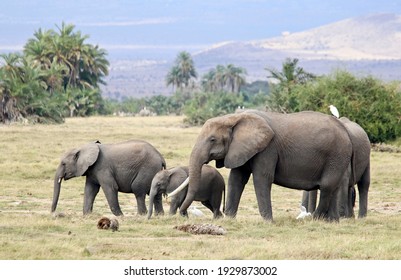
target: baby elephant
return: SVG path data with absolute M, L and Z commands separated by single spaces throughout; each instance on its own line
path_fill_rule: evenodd
M 214 168 L 208 165 L 204 165 L 202 168 L 200 184 L 200 188 L 196 192 L 194 201 L 201 201 L 201 203 L 213 212 L 214 219 L 222 216 L 220 208 L 222 197 L 224 198 L 225 190 L 225 184 L 224 179 L 220 173 Z M 148 217 L 151 218 L 153 209 L 154 200 L 160 199 L 162 195 L 166 195 L 177 189 L 189 176 L 189 170 L 187 166 L 183 166 L 160 171 L 153 177 L 149 197 L 150 195 Z M 182 204 L 186 196 L 188 187 L 171 197 L 170 209 L 169 211 L 170 215 L 176 214 L 177 210 Z M 187 216 L 186 210 L 183 215 Z

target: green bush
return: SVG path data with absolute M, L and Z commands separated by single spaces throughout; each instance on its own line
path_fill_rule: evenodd
M 208 92 L 201 92 L 195 94 L 193 98 L 187 103 L 184 108 L 184 112 L 186 116 L 185 122 L 192 125 L 201 125 L 207 120 L 214 117 L 234 112 L 237 107 L 243 104 L 243 100 L 242 96 L 236 94 L 224 92 L 218 92 L 214 93 Z
M 332 104 L 338 108 L 340 116 L 344 116 L 356 122 L 366 130 L 371 142 L 375 143 L 393 140 L 401 135 L 401 93 L 398 83 L 386 83 L 371 76 L 359 78 L 345 71 L 337 71 L 330 75 L 322 77 L 313 82 L 308 83 L 304 85 L 296 85 L 291 90 L 291 98 L 297 101 L 291 109 L 294 112 L 307 110 L 320 111 L 320 112 L 329 113 L 328 105 Z

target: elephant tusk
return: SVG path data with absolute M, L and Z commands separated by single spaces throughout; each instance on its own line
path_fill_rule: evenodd
M 167 193 L 167 198 L 171 197 L 175 195 L 185 188 L 188 185 L 189 181 L 189 177 L 187 177 L 187 178 L 177 189 L 172 192 L 168 194 Z
M 59 177 L 58 182 L 58 184 L 60 184 L 62 180 L 62 177 Z

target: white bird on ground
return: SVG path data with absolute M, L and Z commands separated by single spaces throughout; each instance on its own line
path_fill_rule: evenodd
M 203 212 L 195 207 L 196 206 L 190 206 L 187 210 L 188 213 L 194 216 L 199 217 L 204 216 Z
M 330 111 L 334 117 L 335 116 L 337 118 L 339 118 L 339 112 L 337 108 L 333 105 L 329 105 Z
M 297 221 L 299 219 L 304 219 L 306 217 L 311 216 L 311 214 L 309 211 L 308 213 L 306 209 L 302 204 L 301 207 L 301 213 L 296 217 Z

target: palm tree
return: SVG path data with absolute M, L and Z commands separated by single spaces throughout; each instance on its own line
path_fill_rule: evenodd
M 65 76 L 68 71 L 67 67 L 65 65 L 57 63 L 54 59 L 53 61 L 48 69 L 44 70 L 44 75 L 43 73 L 44 80 L 47 85 L 47 90 L 49 91 L 50 95 L 52 95 L 56 92 L 61 92 L 61 91 L 63 87 L 63 80 Z
M 246 80 L 245 79 L 246 71 L 244 68 L 238 67 L 232 64 L 225 66 L 221 65 L 217 65 L 215 69 L 212 69 L 204 75 L 203 74 L 201 84 L 205 91 L 226 91 L 234 93 L 238 93 L 241 85 L 245 84 Z
M 100 84 L 105 84 L 104 77 L 108 75 L 109 71 L 109 61 L 105 58 L 107 54 L 106 50 L 102 49 L 98 45 L 94 46 L 87 44 L 85 44 L 82 49 L 82 52 L 78 67 L 79 67 L 79 78 L 82 83 L 86 83 L 89 87 L 94 88 L 98 88 Z
M 246 83 L 245 75 L 247 74 L 246 70 L 243 68 L 234 66 L 233 64 L 229 64 L 225 69 L 225 73 L 224 77 L 225 83 L 228 88 L 229 91 L 233 93 L 238 93 L 241 86 L 242 85 Z
M 15 96 L 15 90 L 21 85 L 21 81 L 23 58 L 20 54 L 16 53 L 12 53 L 8 54 L 1 54 L 0 56 L 3 60 L 2 66 L 0 68 L 0 121 L 5 122 L 9 122 L 17 120 L 19 113 L 17 106 L 17 99 Z
M 40 28 L 34 35 L 34 39 L 29 39 L 24 49 L 24 53 L 32 59 L 33 63 L 42 65 L 42 69 L 47 69 L 52 74 L 48 73 L 47 78 L 51 84 L 48 84 L 48 90 L 53 93 L 56 85 L 59 81 L 61 77 L 56 77 L 57 72 L 56 68 L 61 71 L 64 91 L 70 86 L 82 89 L 90 89 L 99 88 L 99 85 L 105 83 L 103 79 L 108 73 L 109 62 L 106 60 L 107 51 L 96 46 L 84 42 L 90 37 L 74 31 L 75 26 L 71 24 L 66 24 L 63 22 L 60 27 L 57 25 L 57 32 L 52 30 L 44 32 Z
M 179 70 L 178 66 L 173 66 L 168 73 L 166 77 L 166 84 L 167 86 L 172 85 L 174 92 L 174 88 L 175 86 L 177 90 L 180 90 L 182 85 L 180 75 L 180 68 Z
M 49 68 L 52 62 L 51 58 L 49 54 L 49 48 L 52 36 L 54 36 L 54 31 L 43 31 L 40 29 L 34 33 L 34 38 L 29 39 L 27 43 L 25 44 L 24 49 L 24 54 L 31 58 L 33 65 L 40 65 L 44 69 Z
M 287 58 L 282 65 L 282 70 L 280 71 L 269 68 L 265 69 L 271 73 L 267 77 L 278 81 L 277 86 L 272 86 L 273 89 L 269 97 L 268 102 L 271 109 L 283 112 L 291 112 L 296 110 L 298 102 L 297 98 L 294 95 L 291 90 L 295 85 L 299 84 L 303 84 L 316 78 L 316 76 L 311 73 L 306 72 L 303 68 L 298 66 L 299 59 L 295 58 L 296 59 Z
M 188 87 L 192 78 L 197 78 L 197 74 L 192 57 L 188 52 L 185 51 L 178 53 L 175 63 L 168 73 L 166 77 L 166 81 L 167 85 L 171 85 L 176 86 L 177 90 L 181 90 Z
M 216 79 L 215 78 L 216 74 L 216 70 L 214 69 L 210 69 L 208 72 L 203 75 L 201 81 L 201 85 L 204 91 L 209 92 L 215 91 L 217 88 L 215 83 Z
M 282 69 L 281 72 L 277 70 L 269 68 L 265 69 L 271 73 L 267 78 L 272 78 L 278 81 L 280 85 L 286 88 L 290 87 L 294 84 L 303 84 L 310 80 L 312 80 L 317 77 L 314 74 L 307 72 L 301 67 L 298 66 L 299 59 L 296 58 L 292 59 L 288 57 L 282 65 Z

